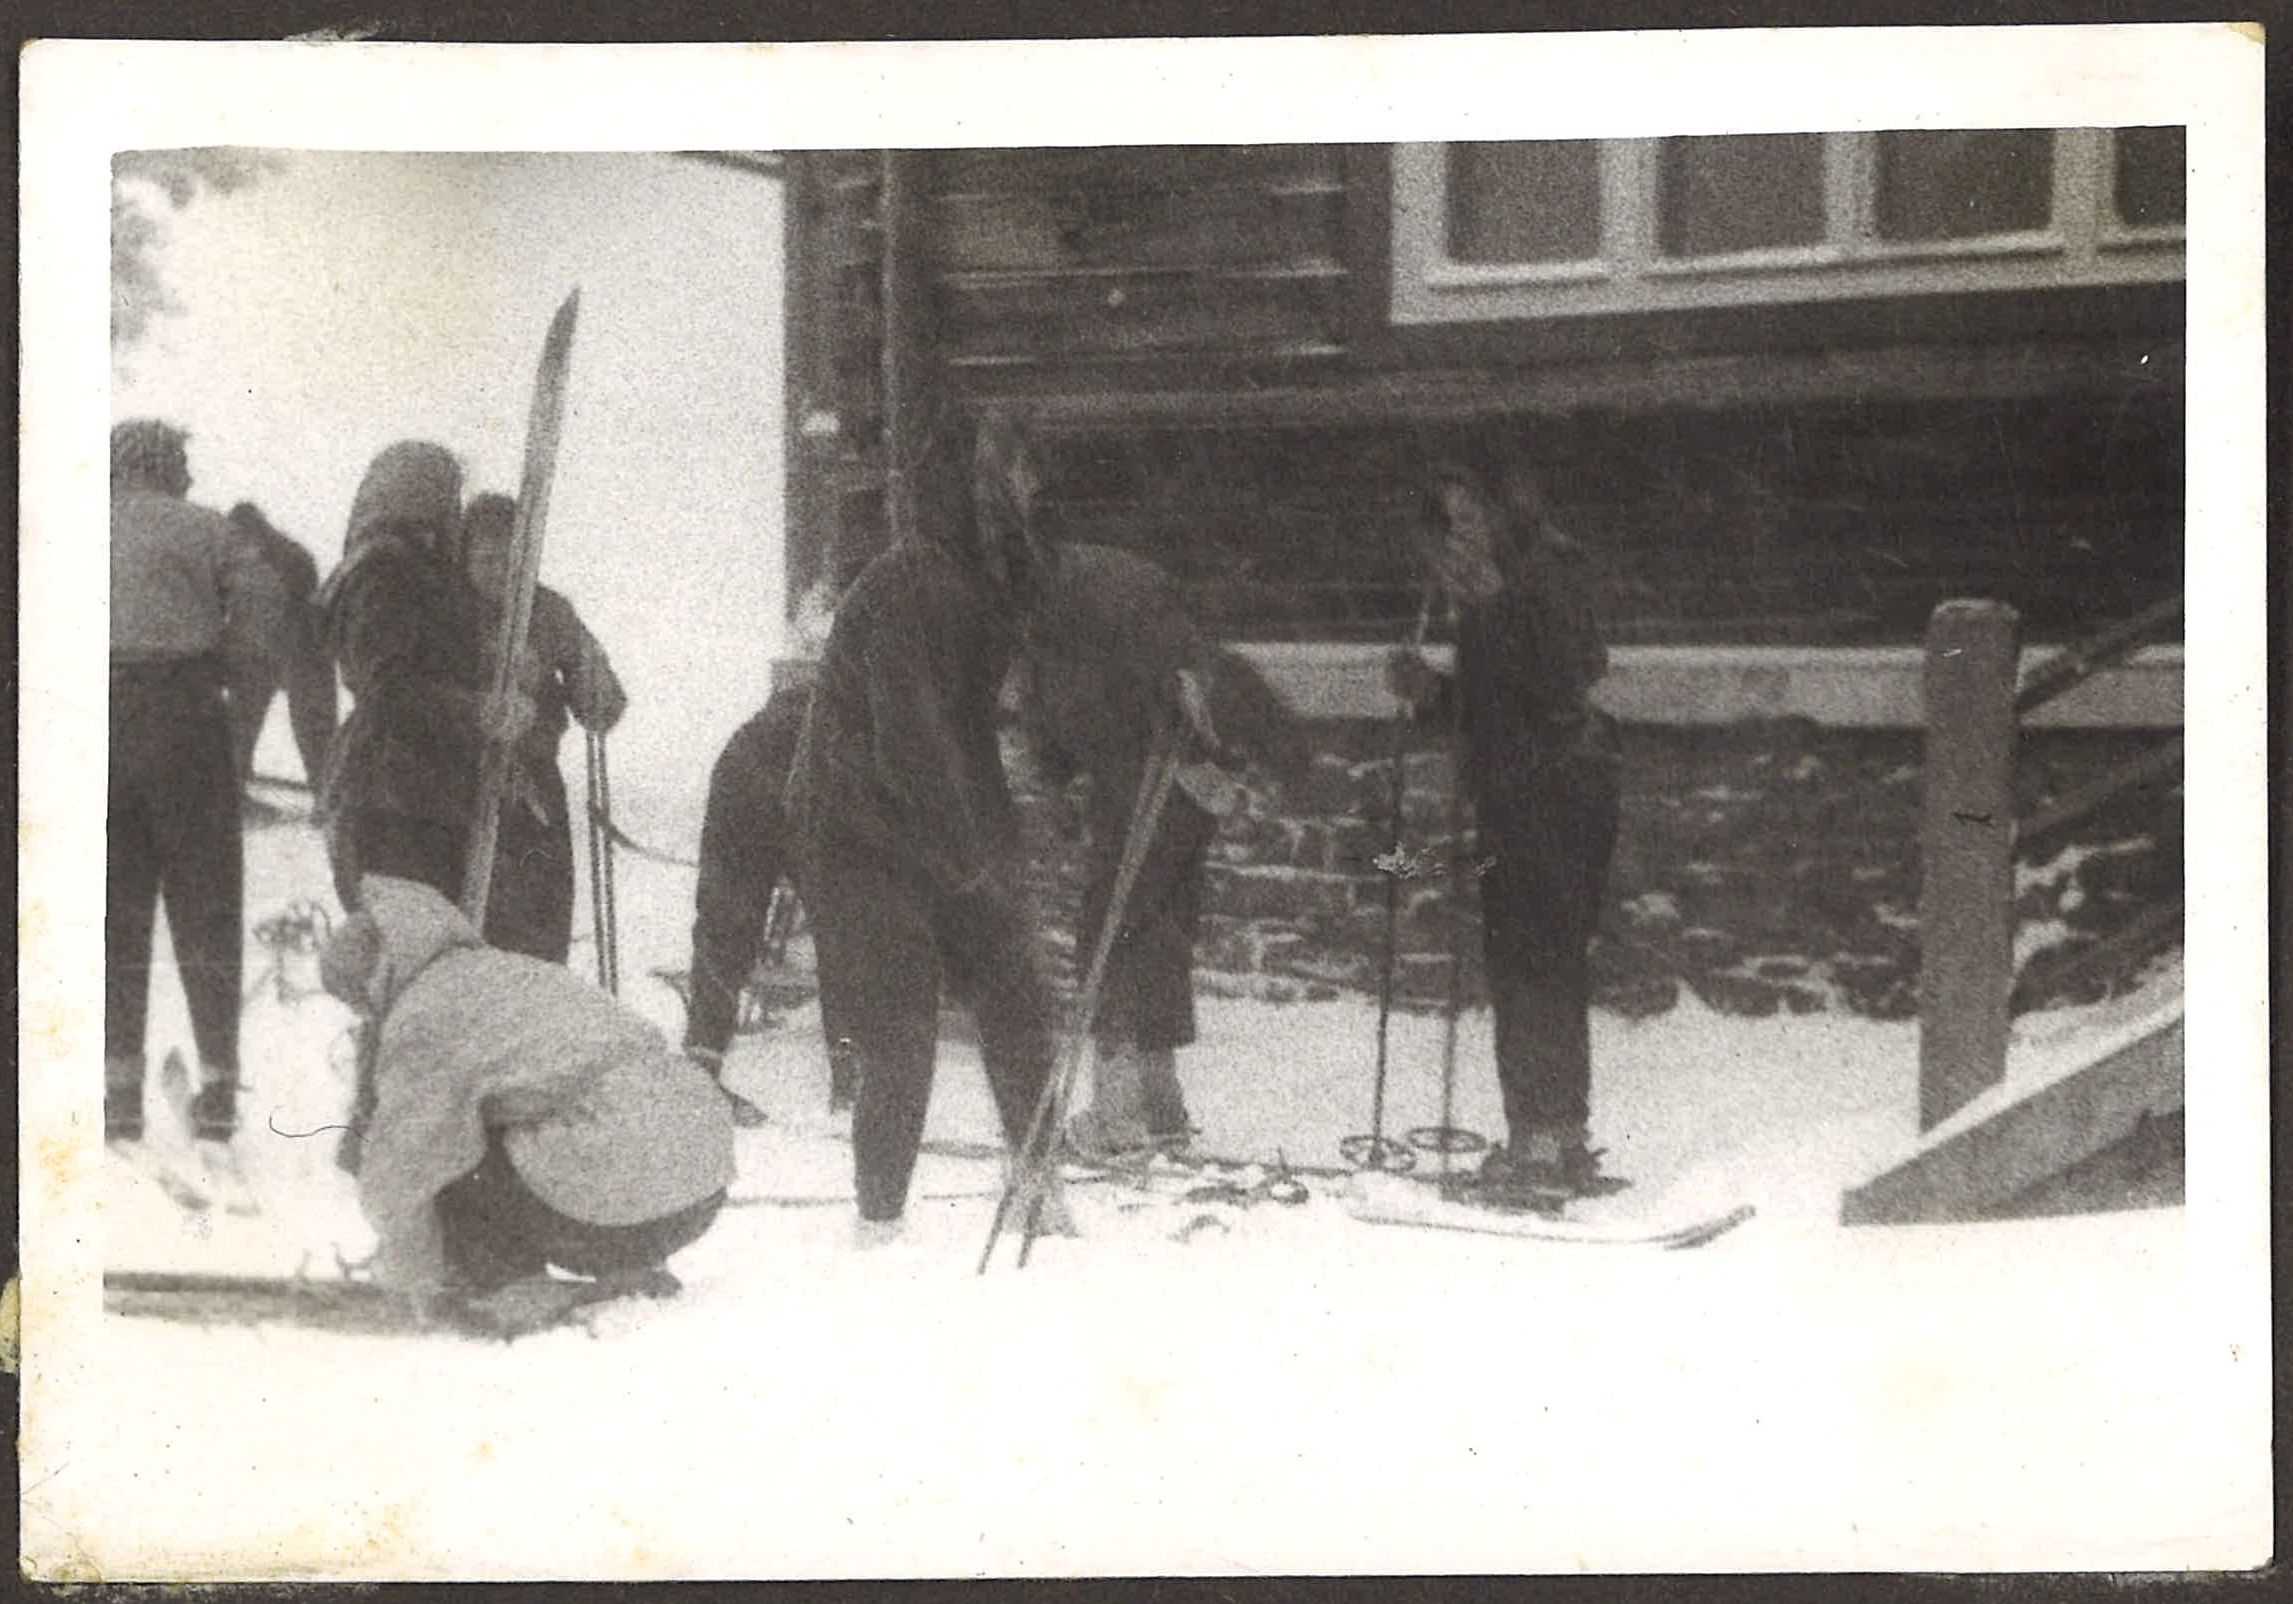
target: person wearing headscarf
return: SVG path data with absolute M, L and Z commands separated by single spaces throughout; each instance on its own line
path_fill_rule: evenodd
M 1070 1123 L 1069 1138 L 1080 1151 L 1101 1156 L 1187 1141 L 1193 1127 L 1176 1070 L 1176 1050 L 1195 1039 L 1192 968 L 1206 854 L 1222 816 L 1238 801 L 1242 787 L 1228 771 L 1256 756 L 1294 783 L 1311 758 L 1287 709 L 1246 660 L 1206 640 L 1188 615 L 1178 582 L 1145 557 L 1100 545 L 1062 546 L 1038 606 L 1030 615 L 1021 660 L 1021 713 L 1030 748 L 1045 777 L 1062 788 L 1079 775 L 1087 785 L 1088 876 L 1076 936 L 1076 964 L 1087 965 L 1101 932 L 1151 751 L 1165 734 L 1177 738 L 1184 761 L 1145 850 L 1113 942 L 1094 1017 L 1093 1099 Z
M 374 1106 L 356 1175 L 360 1205 L 377 1234 L 376 1278 L 394 1288 L 484 1298 L 560 1270 L 635 1289 L 666 1291 L 666 1259 L 703 1235 L 720 1210 L 734 1172 L 731 1119 L 712 1082 L 634 1011 L 557 965 L 489 947 L 451 901 L 424 883 L 371 875 L 360 885 L 359 910 L 335 932 L 320 957 L 328 990 L 361 1012 L 374 1043 Z
M 1000 689 L 1046 562 L 1033 511 L 1040 481 L 1031 452 L 1010 420 L 992 412 L 977 423 L 968 496 L 945 496 L 863 571 L 837 607 L 790 783 L 819 970 L 822 1013 L 850 1037 L 859 1074 L 853 1128 L 860 1242 L 893 1236 L 903 1216 L 931 1093 L 943 979 L 969 1006 L 979 1027 L 983 1064 L 1015 1165 L 1032 1163 L 1022 1150 L 1053 1058 L 1051 997 L 1034 949 L 1033 922 L 1022 887 L 1018 822 L 1000 757 L 995 718 Z M 1051 1194 L 1043 1217 L 1063 1226 L 1063 1208 Z
M 155 916 L 162 898 L 201 1067 L 189 1114 L 195 1139 L 226 1142 L 236 1130 L 243 931 L 242 823 L 231 741 L 229 689 L 267 649 L 287 606 L 277 581 L 217 513 L 191 502 L 186 432 L 158 419 L 134 419 L 117 424 L 110 436 L 109 751 L 106 830 L 105 1029 L 107 1139 L 133 1143 L 144 1136 L 145 1047 Z
M 496 946 L 552 962 L 565 963 L 571 948 L 574 872 L 567 794 L 558 762 L 561 739 L 572 721 L 600 734 L 611 731 L 627 708 L 626 694 L 602 647 L 562 593 L 537 584 L 516 685 L 535 707 L 533 720 L 516 745 L 510 783 L 501 806 L 494 867 L 485 920 L 486 939 Z M 487 493 L 472 498 L 463 514 L 460 543 L 464 573 L 473 592 L 486 683 L 493 682 L 492 657 L 511 587 L 516 503 L 506 495 Z
M 531 720 L 531 701 L 518 695 L 495 699 L 483 676 L 482 618 L 457 568 L 462 470 L 444 446 L 404 440 L 384 449 L 369 466 L 354 497 L 342 560 L 319 593 L 330 649 L 355 705 L 335 744 L 321 798 L 336 887 L 346 909 L 356 908 L 360 882 L 371 873 L 417 880 L 459 900 L 484 742 L 517 736 Z
M 254 752 L 276 691 L 285 688 L 291 728 L 306 779 L 315 787 L 321 782 L 338 719 L 334 670 L 327 654 L 324 620 L 315 601 L 320 577 L 313 557 L 301 544 L 275 527 L 255 503 L 239 502 L 226 515 L 232 530 L 272 572 L 284 592 L 286 607 L 267 650 L 247 665 L 243 682 L 232 688 L 235 766 L 242 784 L 252 776 Z
M 1476 815 L 1486 964 L 1495 1020 L 1495 1056 L 1509 1136 L 1482 1167 L 1483 1182 L 1500 1194 L 1573 1195 L 1602 1189 L 1597 1152 L 1590 1145 L 1589 945 L 1598 924 L 1618 825 L 1620 757 L 1613 721 L 1590 704 L 1590 692 L 1607 667 L 1607 653 L 1577 549 L 1548 526 L 1536 482 L 1519 460 L 1489 440 L 1473 440 L 1435 468 L 1429 481 L 1419 549 L 1423 566 L 1452 603 L 1456 634 L 1456 673 L 1439 674 L 1414 647 L 1396 651 L 1388 671 L 1392 690 L 1420 714 L 1450 717 L 1461 735 L 1460 769 Z

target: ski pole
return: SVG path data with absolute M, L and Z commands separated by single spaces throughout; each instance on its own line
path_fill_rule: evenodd
M 1367 1169 L 1409 1169 L 1415 1162 L 1407 1147 L 1384 1138 L 1384 1104 L 1389 1062 L 1389 1033 L 1396 981 L 1400 884 L 1405 866 L 1400 857 L 1403 843 L 1406 757 L 1414 710 L 1404 699 L 1392 718 L 1389 748 L 1389 828 L 1386 854 L 1377 862 L 1386 876 L 1384 934 L 1381 962 L 1370 1133 L 1341 1140 L 1339 1155 Z M 1424 591 L 1410 646 L 1412 651 L 1421 650 L 1429 630 L 1434 595 L 1430 586 Z
M 594 921 L 600 984 L 610 993 L 618 996 L 617 915 L 613 837 L 611 831 L 611 796 L 607 749 L 603 734 L 590 730 L 587 735 L 591 796 L 591 865 Z
M 1086 972 L 1067 1049 L 1054 1074 L 1045 1081 L 1010 1177 L 1000 1198 L 977 1269 L 984 1274 L 1007 1223 L 1012 1204 L 1023 1191 L 1029 1194 L 1020 1261 L 1024 1265 L 1039 1216 L 1043 1184 L 1055 1159 L 1058 1127 L 1052 1122 L 1063 1117 L 1069 1088 L 1077 1072 L 1115 938 L 1162 807 L 1177 773 L 1180 748 L 1176 732 L 1166 730 L 1158 739 L 1141 778 L 1114 881 Z
M 603 887 L 603 845 L 604 835 L 598 764 L 598 740 L 594 732 L 586 732 L 585 747 L 587 843 L 593 921 L 593 946 L 599 987 L 611 991 L 607 949 Z
M 1067 1060 L 1057 1082 L 1024 1223 L 1017 1263 L 1024 1269 L 1039 1235 L 1043 1192 L 1065 1141 L 1067 1115 L 1115 941 L 1122 925 L 1183 756 L 1184 734 L 1175 726 L 1162 732 L 1142 780 L 1115 887 L 1110 889 L 1109 907 L 1099 934 L 1092 969 L 1079 1002 Z

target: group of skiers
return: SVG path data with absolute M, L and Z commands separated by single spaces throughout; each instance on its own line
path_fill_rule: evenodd
M 1013 418 L 990 409 L 918 494 L 914 528 L 868 564 L 838 598 L 812 683 L 778 691 L 730 740 L 709 777 L 683 1053 L 569 970 L 572 842 L 556 747 L 570 720 L 609 730 L 627 703 L 603 651 L 562 597 L 541 589 L 511 691 L 494 691 L 515 504 L 464 492 L 458 460 L 438 444 L 400 441 L 375 457 L 354 497 L 341 563 L 321 587 L 252 507 L 227 520 L 191 504 L 182 432 L 146 419 L 113 431 L 111 875 L 107 920 L 107 1136 L 139 1136 L 153 904 L 165 895 L 202 1067 L 193 1134 L 227 1141 L 235 1124 L 240 888 L 238 796 L 270 683 L 285 682 L 347 919 L 323 957 L 327 985 L 364 1016 L 359 1093 L 345 1147 L 393 1274 L 487 1292 L 544 1269 L 645 1277 L 709 1225 L 731 1176 L 731 1128 L 764 1119 L 721 1075 L 778 885 L 793 884 L 811 921 L 834 1104 L 851 1106 L 859 1239 L 887 1238 L 902 1222 L 931 1092 L 943 990 L 971 1011 L 1012 1164 L 1040 1188 L 1042 1225 L 1063 1227 L 1053 1148 L 1110 1156 L 1186 1140 L 1193 1130 L 1174 1055 L 1194 1037 L 1191 968 L 1207 852 L 1250 761 L 1292 779 L 1311 761 L 1303 730 L 1245 661 L 1203 638 L 1170 575 L 1132 553 L 1047 539 L 1040 462 Z M 1417 646 L 1396 651 L 1388 677 L 1409 718 L 1452 718 L 1480 833 L 1481 893 L 1508 1138 L 1483 1171 L 1492 1188 L 1588 1189 L 1598 1172 L 1588 1140 L 1587 954 L 1616 827 L 1617 744 L 1587 697 L 1606 652 L 1566 543 L 1547 530 L 1531 477 L 1499 446 L 1469 440 L 1430 474 L 1419 542 L 1430 597 L 1446 597 L 1456 627 L 1456 673 L 1437 673 Z M 1036 1121 L 1059 1044 L 998 726 L 1007 683 L 1015 684 L 1023 738 L 1047 781 L 1086 785 L 1090 865 L 1076 952 L 1086 965 L 1114 912 L 1094 1018 L 1092 1095 L 1063 1132 Z M 459 911 L 487 743 L 515 751 L 482 931 Z M 332 732 L 334 670 L 354 698 L 349 720 Z

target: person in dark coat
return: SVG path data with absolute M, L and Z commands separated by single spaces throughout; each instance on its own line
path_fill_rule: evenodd
M 1087 965 L 1098 940 L 1150 756 L 1162 732 L 1179 731 L 1187 758 L 1150 838 L 1110 953 L 1094 1017 L 1093 1102 L 1074 1116 L 1068 1138 L 1085 1153 L 1107 1155 L 1186 1140 L 1192 1125 L 1176 1070 L 1175 1051 L 1195 1039 L 1192 969 L 1206 850 L 1241 789 L 1220 767 L 1257 755 L 1294 781 L 1310 757 L 1285 706 L 1245 660 L 1206 641 L 1187 614 L 1177 581 L 1146 558 L 1108 547 L 1084 544 L 1062 547 L 1039 605 L 1029 617 L 1021 674 L 1022 719 L 1033 754 L 1054 785 L 1086 780 L 1089 874 L 1076 936 L 1077 965 Z
M 334 671 L 327 654 L 324 619 L 315 602 L 320 578 L 315 561 L 302 545 L 273 526 L 256 504 L 241 501 L 226 515 L 233 531 L 268 566 L 284 591 L 286 607 L 270 649 L 248 665 L 243 683 L 232 688 L 235 767 L 242 783 L 252 776 L 254 752 L 275 693 L 283 686 L 286 692 L 291 728 L 306 779 L 315 788 L 325 775 L 328 750 L 336 730 L 338 714 Z
M 894 1235 L 904 1212 L 930 1096 L 943 975 L 975 1014 L 986 1072 L 1015 1165 L 1031 1161 L 1022 1150 L 1053 1058 L 1051 997 L 1034 952 L 1033 923 L 1022 888 L 1018 823 L 1000 758 L 996 726 L 998 694 L 1043 565 L 1032 516 L 1039 480 L 1030 454 L 1009 420 L 991 413 L 978 423 L 969 499 L 955 498 L 869 564 L 840 603 L 824 652 L 791 786 L 820 975 L 823 1021 L 839 1021 L 853 1043 L 859 1073 L 853 1131 L 861 1243 Z M 1063 1208 L 1051 1193 L 1042 1218 L 1063 1226 Z
M 812 694 L 809 686 L 789 685 L 775 690 L 762 708 L 735 731 L 712 767 L 701 839 L 684 1047 L 687 1054 L 719 1078 L 738 1023 L 740 998 L 764 944 L 776 889 L 793 875 L 796 847 L 785 801 L 789 779 Z M 848 1053 L 839 1051 L 837 1033 L 830 1031 L 833 1106 L 850 1105 Z M 750 1128 L 765 1122 L 761 1109 L 726 1087 L 736 1123 Z
M 336 889 L 345 909 L 356 910 L 361 879 L 377 873 L 428 884 L 452 901 L 460 900 L 483 746 L 488 739 L 514 739 L 532 722 L 532 701 L 516 693 L 496 698 L 484 678 L 483 620 L 456 566 L 462 469 L 450 452 L 432 442 L 402 441 L 377 454 L 355 495 L 342 561 L 319 592 L 331 652 L 355 704 L 336 741 L 321 799 Z
M 1456 674 L 1441 676 L 1412 648 L 1394 654 L 1390 684 L 1419 713 L 1453 717 L 1461 739 L 1461 769 L 1477 818 L 1486 963 L 1495 1017 L 1496 1060 L 1509 1137 L 1483 1167 L 1484 1180 L 1502 1190 L 1579 1193 L 1599 1187 L 1598 1154 L 1589 1146 L 1589 944 L 1599 920 L 1618 823 L 1620 761 L 1614 724 L 1588 700 L 1608 661 L 1575 548 L 1547 528 L 1535 482 L 1518 462 L 1487 442 L 1475 442 L 1437 469 L 1431 483 L 1421 556 L 1456 610 Z
M 574 875 L 568 799 L 558 760 L 561 741 L 572 720 L 601 735 L 613 729 L 627 709 L 627 696 L 602 647 L 562 593 L 537 584 L 517 685 L 534 704 L 534 718 L 517 744 L 508 792 L 502 803 L 485 923 L 486 940 L 495 946 L 552 962 L 565 963 L 571 949 Z M 472 498 L 462 518 L 462 565 L 475 594 L 486 683 L 492 682 L 491 658 L 512 576 L 510 569 L 516 505 L 510 496 L 487 493 Z
M 189 1114 L 195 1139 L 225 1142 L 235 1133 L 243 945 L 242 823 L 231 741 L 229 692 L 274 639 L 287 605 L 277 580 L 219 514 L 187 500 L 191 482 L 184 431 L 154 419 L 121 422 L 111 433 L 109 717 L 105 939 L 106 1139 L 135 1142 L 144 1136 L 145 1045 L 155 918 L 162 897 L 201 1067 Z

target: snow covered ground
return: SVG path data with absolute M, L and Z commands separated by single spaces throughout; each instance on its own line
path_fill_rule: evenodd
M 1300 1208 L 1149 1205 L 1113 1184 L 1077 1190 L 1081 1240 L 1042 1242 L 1029 1269 L 972 1274 L 993 1205 L 990 1162 L 927 1156 L 905 1239 L 873 1253 L 851 1248 L 849 1156 L 825 1114 L 826 1068 L 810 1019 L 742 1044 L 732 1075 L 776 1120 L 744 1138 L 734 1207 L 677 1264 L 686 1295 L 511 1345 L 93 1318 L 44 1395 L 58 1425 L 29 1437 L 23 1545 L 45 1576 L 626 1577 L 2095 1566 L 2158 1569 L 2238 1553 L 2223 1534 L 2266 1534 L 2266 1420 L 2224 1417 L 2230 1378 L 2192 1305 L 2182 1209 L 1963 1228 L 1840 1229 L 1838 1193 L 1905 1145 L 1912 1127 L 1915 1028 L 1837 1014 L 1734 1019 L 1686 1000 L 1652 1020 L 1596 1019 L 1596 1134 L 1643 1201 L 1754 1202 L 1759 1217 L 1709 1249 L 1677 1254 L 1450 1236 L 1353 1222 L 1329 1180 Z M 97 1235 L 106 1267 L 332 1272 L 367 1243 L 329 1134 L 348 1089 L 332 1050 L 348 1019 L 329 999 L 264 992 L 249 1008 L 246 1158 L 266 1214 L 188 1222 L 132 1174 L 104 1177 Z M 1182 1069 L 1208 1149 L 1322 1165 L 1367 1118 L 1376 1014 L 1364 1001 L 1285 1006 L 1213 999 Z M 624 990 L 668 1030 L 676 1000 L 647 970 L 684 964 L 690 874 L 621 859 Z M 250 922 L 326 888 L 318 841 L 292 826 L 250 837 Z M 1389 1132 L 1437 1117 L 1440 1024 L 1405 1015 L 1393 1023 Z M 945 1046 L 930 1133 L 985 1140 L 993 1128 L 974 1052 Z M 1456 1122 L 1498 1133 L 1485 1017 L 1464 1022 Z M 154 1035 L 188 1038 L 178 1001 L 161 986 Z M 2080 1026 L 2056 1013 L 2041 1026 L 2055 1054 Z

